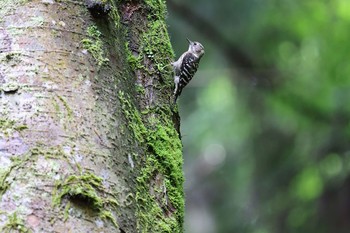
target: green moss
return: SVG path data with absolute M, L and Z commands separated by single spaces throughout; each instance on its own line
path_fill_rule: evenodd
M 116 5 L 116 1 L 108 1 L 109 5 L 110 4 L 112 8 L 111 7 L 111 12 L 109 14 L 113 21 L 116 29 L 119 29 L 120 23 L 120 18 Z
M 144 95 L 145 93 L 145 88 L 141 85 L 137 84 L 136 87 L 136 91 L 140 94 Z
M 145 0 L 146 5 L 149 9 L 150 14 L 148 16 L 150 20 L 154 19 L 158 19 L 164 21 L 165 21 L 166 9 L 166 5 L 164 0 Z
M 147 133 L 146 127 L 144 125 L 142 120 L 141 115 L 137 109 L 133 106 L 129 98 L 121 91 L 119 91 L 118 96 L 121 103 L 123 112 L 128 121 L 129 122 L 128 127 L 134 134 L 135 138 L 140 142 L 144 142 L 145 140 L 145 136 Z
M 6 180 L 6 179 L 10 173 L 11 169 L 7 169 L 3 170 L 1 168 L 0 173 L 0 196 L 2 196 L 9 187 L 9 185 L 7 181 Z
M 59 114 L 61 113 L 59 104 L 58 103 L 54 97 L 52 100 L 53 101 L 53 105 L 55 109 L 55 111 L 58 115 Z
M 71 158 L 68 157 L 68 156 L 63 150 L 60 146 L 46 148 L 45 146 L 47 146 L 44 144 L 42 145 L 38 143 L 36 147 L 33 147 L 30 151 L 30 157 L 31 159 L 36 158 L 39 156 L 43 156 L 46 159 L 59 160 L 63 160 L 73 169 L 71 170 L 75 170 L 78 169 L 81 173 L 81 165 L 80 167 L 79 163 L 73 163 Z
M 68 177 L 63 181 L 57 183 L 54 191 L 53 200 L 53 205 L 58 207 L 61 203 L 63 198 L 67 197 L 73 203 L 79 200 L 83 201 L 84 203 L 88 203 L 88 207 L 92 210 L 96 211 L 99 217 L 103 219 L 107 219 L 111 220 L 114 226 L 118 228 L 118 225 L 111 211 L 107 210 L 109 208 L 118 206 L 118 203 L 114 197 L 108 199 L 106 196 L 107 191 L 104 188 L 102 183 L 103 179 L 90 172 L 87 172 L 80 175 L 72 175 Z M 69 218 L 68 217 L 66 209 L 64 212 L 65 219 Z
M 144 67 L 141 64 L 141 58 L 143 57 L 139 56 L 134 56 L 130 50 L 129 49 L 129 44 L 127 41 L 125 44 L 125 48 L 127 60 L 132 70 L 140 69 Z
M 167 32 L 166 25 L 163 20 L 158 20 L 150 22 L 148 26 L 149 30 L 145 32 L 142 37 L 142 42 L 141 49 L 143 54 L 144 54 L 152 61 L 155 66 L 153 68 L 157 73 L 166 74 L 170 74 L 172 71 L 169 65 L 171 60 L 173 59 L 174 55 Z
M 6 180 L 12 171 L 15 169 L 23 166 L 25 162 L 26 162 L 31 158 L 33 159 L 34 158 L 29 156 L 32 154 L 30 152 L 20 157 L 11 157 L 12 164 L 11 165 L 11 166 L 6 169 L 1 169 L 0 172 L 0 196 L 2 196 L 10 186 L 8 182 Z
M 10 52 L 6 54 L 5 58 L 0 61 L 10 62 L 19 63 L 21 61 L 21 57 L 23 54 L 19 52 Z
M 154 130 L 149 130 L 147 137 L 147 144 L 149 148 L 153 153 L 148 155 L 145 167 L 141 171 L 140 175 L 137 179 L 140 189 L 138 197 L 142 197 L 152 179 L 159 173 L 164 174 L 164 183 L 161 191 L 154 191 L 160 193 L 139 199 L 142 203 L 142 205 L 147 205 L 151 214 L 145 213 L 141 211 L 140 216 L 142 216 L 141 220 L 144 224 L 148 222 L 159 222 L 159 232 L 182 232 L 184 204 L 183 183 L 184 182 L 182 168 L 182 146 L 177 133 L 170 122 L 166 121 L 161 124 L 160 121 Z M 155 201 L 155 198 L 160 195 L 164 197 L 153 204 L 143 202 L 144 199 L 150 199 Z M 163 217 L 159 219 L 160 214 L 164 214 L 165 211 L 170 217 L 166 218 Z M 162 193 L 166 189 L 166 194 Z M 160 210 L 163 212 L 158 212 Z
M 119 228 L 118 223 L 117 224 L 116 220 L 111 211 L 105 210 L 103 210 L 99 212 L 99 217 L 103 219 L 110 220 L 116 228 Z
M 69 176 L 63 181 L 57 182 L 53 194 L 53 206 L 59 206 L 64 198 L 67 198 L 69 201 L 63 211 L 63 219 L 67 219 L 69 215 L 70 204 L 81 201 L 88 204 L 87 208 L 98 213 L 98 216 L 103 219 L 107 219 L 111 221 L 115 227 L 119 227 L 110 209 L 118 207 L 118 203 L 115 196 L 103 187 L 103 179 L 90 172 L 87 172 L 80 175 L 73 175 Z M 71 163 L 68 157 L 61 148 L 53 147 L 44 149 L 39 147 L 34 147 L 26 154 L 19 157 L 11 157 L 12 163 L 8 169 L 0 171 L 0 192 L 1 196 L 8 188 L 9 184 L 6 180 L 14 169 L 18 169 L 26 165 L 27 162 L 36 160 L 38 156 L 42 156 L 47 159 L 63 159 L 75 170 L 81 171 L 80 165 Z
M 137 179 L 137 192 L 135 196 L 138 207 L 137 213 L 138 217 L 138 227 L 141 232 L 182 232 L 184 206 L 182 160 L 182 147 L 181 142 L 169 116 L 171 111 L 161 111 L 158 109 L 150 109 L 143 115 L 145 119 L 143 119 L 141 114 L 133 104 L 128 96 L 122 92 L 119 92 L 119 98 L 122 104 L 124 114 L 128 122 L 128 126 L 137 140 L 147 144 L 146 159 L 142 165 L 141 171 Z M 153 183 L 157 176 L 163 177 L 164 181 L 161 186 L 157 188 Z M 154 188 L 151 194 L 150 184 Z M 157 117 L 150 117 L 156 113 Z M 164 212 L 167 213 L 165 218 Z
M 4 119 L 0 119 L 0 129 L 3 131 L 7 130 L 12 129 L 16 130 L 17 126 L 16 127 L 16 122 L 14 120 Z M 20 129 L 24 128 L 21 125 Z
M 14 214 L 8 216 L 8 220 L 6 224 L 1 228 L 1 232 L 6 233 L 16 232 L 23 233 L 28 233 L 32 232 L 31 230 L 26 227 L 23 220 L 19 218 L 18 217 L 16 212 L 12 213 Z
M 170 63 L 173 59 L 174 55 L 165 23 L 166 8 L 164 0 L 146 0 L 140 5 L 147 15 L 147 22 L 143 23 L 138 22 L 139 17 L 135 16 L 128 29 L 127 38 L 133 38 L 125 44 L 128 63 L 133 71 L 138 71 L 149 78 L 158 78 L 153 84 L 155 88 L 160 88 L 153 106 L 144 106 L 141 112 L 128 95 L 120 92 L 119 97 L 126 120 L 127 119 L 128 127 L 133 134 L 136 140 L 145 146 L 145 155 L 136 160 L 136 166 L 140 166 L 141 170 L 137 177 L 137 190 L 135 196 L 137 204 L 137 222 L 138 232 L 183 232 L 184 200 L 183 185 L 184 181 L 182 167 L 182 145 L 172 120 L 173 114 L 168 106 L 164 107 L 156 106 L 158 101 L 166 100 L 170 92 L 165 91 L 172 85 L 172 69 Z M 139 102 L 144 103 L 145 88 L 137 82 L 135 86 L 136 98 L 140 98 Z
M 155 130 L 150 131 L 147 141 L 148 146 L 154 151 L 163 168 L 165 169 L 173 185 L 177 187 L 181 187 L 183 183 L 182 164 L 182 146 L 180 140 L 178 139 L 178 135 L 173 126 L 168 124 L 158 124 Z
M 67 112 L 67 114 L 68 118 L 72 118 L 73 114 L 73 112 L 69 106 L 69 105 L 66 100 L 63 99 L 65 98 L 61 97 L 63 96 L 57 95 L 57 98 L 61 101 Z M 56 105 L 55 108 L 57 108 Z
M 70 196 L 80 196 L 85 199 L 89 201 L 89 203 L 93 209 L 100 210 L 103 206 L 103 202 L 97 193 L 95 189 L 99 189 L 102 183 L 102 179 L 96 176 L 91 173 L 87 173 L 80 176 L 74 175 L 70 176 L 63 182 L 57 184 L 57 190 L 61 190 L 58 193 L 56 190 L 53 200 L 54 205 L 60 204 L 63 197 L 67 195 Z
M 34 161 L 37 157 L 40 154 L 36 152 L 39 150 L 37 148 L 33 148 L 27 153 L 23 155 L 11 157 L 11 166 L 5 169 L 1 169 L 0 172 L 0 196 L 2 196 L 6 191 L 9 187 L 9 182 L 7 181 L 6 180 L 11 173 L 14 169 L 18 169 L 26 165 L 24 164 L 30 160 Z
M 184 206 L 183 202 L 182 185 L 179 187 L 174 187 L 168 179 L 164 168 L 159 159 L 156 159 L 153 154 L 149 154 L 145 164 L 137 180 L 138 184 L 138 190 L 135 198 L 138 204 L 138 227 L 141 232 L 182 232 L 183 216 L 183 210 Z M 160 187 L 154 189 L 152 193 L 150 191 L 150 183 L 155 182 L 151 180 L 157 179 L 158 174 L 165 175 L 164 182 L 161 183 Z
M 65 207 L 64 212 L 64 222 L 67 221 L 67 220 L 69 216 L 69 211 L 71 207 L 71 206 L 70 202 L 68 202 Z
M 140 69 L 146 72 L 150 75 L 158 74 L 159 75 L 164 76 L 172 74 L 172 69 L 170 63 L 174 59 L 174 54 L 167 31 L 167 26 L 165 22 L 166 6 L 165 1 L 161 0 L 145 0 L 145 6 L 148 13 L 148 22 L 147 27 L 144 31 L 140 37 L 140 44 L 138 50 L 138 55 L 133 55 L 129 48 L 128 41 L 126 44 L 127 59 L 132 70 Z M 145 65 L 145 58 L 149 59 L 152 63 L 151 67 L 150 65 Z
M 169 37 L 167 32 L 166 25 L 163 20 L 158 20 L 152 21 L 148 24 L 148 29 L 142 35 L 141 39 L 141 43 L 138 56 L 133 55 L 129 48 L 128 42 L 126 46 L 127 59 L 129 64 L 133 70 L 140 69 L 146 72 L 150 75 L 158 74 L 163 76 L 165 75 L 169 75 L 173 72 L 170 63 L 174 56 Z M 146 57 L 151 61 L 153 65 L 151 66 L 144 66 L 144 58 Z
M 99 67 L 103 66 L 108 64 L 109 60 L 106 56 L 103 47 L 103 42 L 101 38 L 102 34 L 101 33 L 96 26 L 91 26 L 87 28 L 87 36 L 90 38 L 83 39 L 81 42 L 83 46 L 83 48 L 87 50 L 92 56 L 96 61 Z
M 38 27 L 43 25 L 44 23 L 44 18 L 41 16 L 35 16 L 31 17 L 28 23 L 28 26 L 33 27 Z
M 103 179 L 89 172 L 78 175 L 72 175 L 63 181 L 57 183 L 54 190 L 53 199 L 53 205 L 58 207 L 66 196 L 69 201 L 63 211 L 63 218 L 66 220 L 69 216 L 69 207 L 72 202 L 81 200 L 85 203 L 87 202 L 90 209 L 97 212 L 100 218 L 110 220 L 117 227 L 119 227 L 112 213 L 109 209 L 118 207 L 118 203 L 115 197 L 104 188 L 102 183 Z M 72 164 L 67 156 L 60 147 L 56 147 L 42 148 L 39 146 L 33 148 L 26 154 L 19 157 L 11 157 L 12 163 L 8 169 L 0 171 L 0 194 L 3 194 L 9 186 L 8 182 L 6 180 L 14 169 L 18 169 L 26 165 L 27 162 L 36 160 L 38 156 L 42 156 L 47 159 L 64 159 L 75 171 L 78 167 L 78 172 L 82 170 L 78 164 Z
M 0 132 L 4 134 L 5 136 L 9 136 L 13 134 L 12 133 L 16 131 L 19 132 L 20 132 L 28 128 L 27 125 L 17 124 L 16 121 L 5 118 L 0 118 Z

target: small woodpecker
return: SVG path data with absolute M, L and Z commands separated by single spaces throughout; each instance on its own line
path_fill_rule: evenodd
M 175 85 L 174 96 L 174 103 L 175 105 L 177 99 L 180 95 L 183 89 L 191 80 L 195 74 L 198 68 L 201 57 L 204 55 L 204 47 L 198 42 L 193 42 L 188 39 L 187 39 L 189 43 L 189 47 L 187 51 L 182 54 L 178 60 L 172 63 L 171 63 L 174 68 L 174 74 L 175 72 L 174 81 Z

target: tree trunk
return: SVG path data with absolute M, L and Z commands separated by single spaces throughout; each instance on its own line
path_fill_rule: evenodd
M 174 58 L 165 23 L 166 6 L 162 0 L 127 1 L 105 0 L 101 2 L 73 0 L 0 0 L 0 221 L 0 232 L 11 232 L 16 229 L 21 232 L 182 232 L 184 204 L 181 143 L 178 132 L 179 119 L 177 112 L 173 112 L 170 102 L 172 89 L 172 76 L 169 63 Z

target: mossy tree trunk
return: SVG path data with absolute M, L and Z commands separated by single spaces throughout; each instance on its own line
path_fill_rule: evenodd
M 22 232 L 182 232 L 184 207 L 181 144 L 177 130 L 179 118 L 170 105 L 172 80 L 169 64 L 173 57 L 165 22 L 166 7 L 162 0 L 127 1 L 105 0 L 98 2 L 79 0 L 0 0 L 0 221 L 0 231 L 4 232 L 16 229 Z

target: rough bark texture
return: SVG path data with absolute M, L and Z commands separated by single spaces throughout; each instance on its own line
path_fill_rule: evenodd
M 127 1 L 104 0 L 100 2 L 73 0 L 0 0 L 0 227 L 0 231 L 5 232 L 17 229 L 21 232 L 182 232 L 184 207 L 181 144 L 178 133 L 178 114 L 173 112 L 170 105 L 172 80 L 169 64 L 173 57 L 165 22 L 166 7 L 162 0 Z

